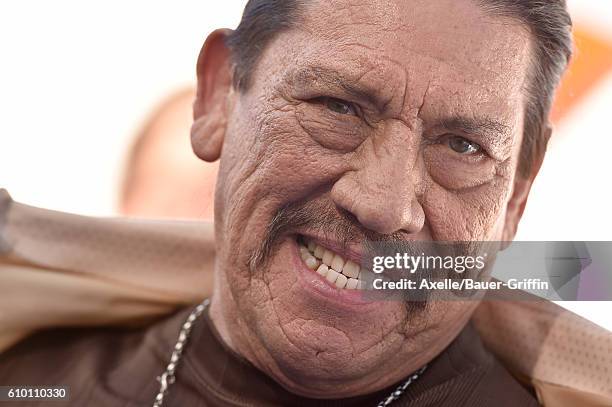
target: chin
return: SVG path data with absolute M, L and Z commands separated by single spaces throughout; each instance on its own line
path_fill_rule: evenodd
M 402 351 L 407 353 L 407 360 L 416 359 L 411 353 L 422 331 L 414 326 L 412 344 L 406 345 L 406 338 L 402 331 L 405 327 L 406 311 L 404 304 L 396 301 L 372 301 L 363 297 L 363 291 L 354 283 L 347 287 L 348 280 L 359 276 L 359 272 L 351 269 L 350 260 L 356 254 L 341 252 L 333 243 L 316 239 L 326 246 L 313 246 L 315 239 L 307 239 L 303 234 L 293 234 L 283 239 L 264 268 L 253 273 L 247 292 L 233 294 L 245 314 L 252 348 L 251 362 L 293 393 L 312 398 L 337 398 L 367 393 L 385 388 L 420 367 L 416 364 L 412 370 L 410 362 L 398 367 L 389 374 L 388 368 L 393 366 L 392 360 Z M 345 256 L 343 265 L 350 264 L 347 270 L 339 266 L 339 251 Z M 321 273 L 325 268 L 336 273 L 329 278 Z M 336 282 L 343 271 L 347 273 L 343 282 Z M 316 266 L 306 255 L 318 258 Z M 333 250 L 333 255 L 325 252 Z

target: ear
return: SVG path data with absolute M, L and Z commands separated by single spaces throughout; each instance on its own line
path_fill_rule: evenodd
M 542 140 L 536 144 L 532 157 L 533 160 L 530 171 L 528 175 L 517 173 L 515 177 L 512 195 L 507 206 L 506 215 L 502 237 L 502 240 L 507 244 L 513 240 L 516 234 L 519 222 L 523 214 L 531 188 L 543 162 L 548 142 L 552 134 L 552 128 L 548 125 L 543 129 Z
M 200 52 L 197 63 L 197 91 L 193 109 L 194 121 L 191 131 L 191 141 L 193 150 L 198 157 L 206 161 L 212 162 L 220 157 L 227 125 L 228 110 L 227 105 L 227 100 L 232 88 L 232 79 L 230 53 L 225 41 L 232 30 L 220 29 L 211 33 L 207 38 Z

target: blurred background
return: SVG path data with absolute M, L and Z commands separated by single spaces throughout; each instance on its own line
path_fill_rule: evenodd
M 127 215 L 211 218 L 216 166 L 202 163 L 192 155 L 189 143 L 190 106 L 195 79 L 195 63 L 200 48 L 208 33 L 217 27 L 236 27 L 246 0 L 215 2 L 209 0 L 84 2 L 75 0 L 27 1 L 5 2 L 0 6 L 0 187 L 8 189 L 14 199 L 35 206 L 90 215 Z M 576 56 L 558 94 L 552 118 L 556 128 L 542 171 L 534 186 L 517 238 L 521 240 L 612 240 L 612 181 L 612 132 L 610 122 L 612 111 L 612 0 L 568 0 L 575 24 Z M 563 305 L 612 330 L 612 303 L 572 303 Z

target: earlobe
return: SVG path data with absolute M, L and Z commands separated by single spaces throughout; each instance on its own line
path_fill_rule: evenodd
M 221 154 L 224 140 L 226 125 L 224 121 L 220 123 L 220 119 L 205 115 L 195 120 L 191 129 L 191 140 L 192 148 L 197 157 L 208 162 L 213 162 L 219 159 Z
M 220 157 L 227 125 L 228 110 L 227 105 L 227 97 L 231 92 L 232 80 L 230 53 L 225 41 L 232 30 L 220 29 L 210 34 L 201 49 L 197 64 L 197 75 L 198 81 L 196 97 L 193 109 L 194 122 L 191 131 L 191 142 L 194 153 L 200 158 L 206 161 L 215 161 Z

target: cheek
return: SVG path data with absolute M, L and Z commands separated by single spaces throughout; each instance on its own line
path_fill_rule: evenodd
M 423 149 L 423 162 L 430 179 L 421 201 L 434 240 L 461 241 L 471 240 L 476 241 L 495 239 L 497 227 L 503 214 L 509 196 L 512 178 L 510 175 L 515 164 L 511 158 L 501 163 L 487 156 L 476 157 L 462 156 L 450 151 L 448 147 L 440 144 L 427 146 Z
M 316 191 L 323 185 L 331 183 L 338 173 L 342 172 L 346 164 L 340 152 L 322 149 L 304 129 L 299 121 L 294 106 L 283 106 L 263 111 L 246 104 L 237 109 L 230 126 L 224 146 L 216 199 L 219 226 L 218 235 L 231 245 L 233 253 L 241 253 L 241 263 L 260 243 L 271 220 L 281 207 L 300 200 Z
M 450 191 L 437 184 L 433 183 L 422 198 L 422 203 L 432 235 L 435 240 L 448 241 L 485 241 L 493 238 L 500 218 L 503 214 L 508 197 L 510 182 L 505 178 L 496 176 L 490 182 L 460 191 Z
M 260 201 L 269 202 L 291 192 L 299 182 L 299 177 L 303 172 L 295 171 L 311 158 L 298 138 L 294 135 L 299 126 L 289 121 L 288 117 L 293 115 L 293 112 L 270 106 L 269 101 L 246 97 L 240 99 L 229 122 L 222 154 L 217 196 L 219 208 L 226 208 L 219 213 L 236 213 L 238 207 L 243 212 L 245 206 L 256 206 Z

